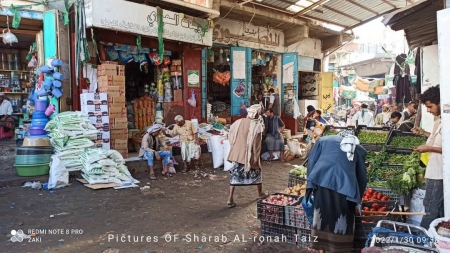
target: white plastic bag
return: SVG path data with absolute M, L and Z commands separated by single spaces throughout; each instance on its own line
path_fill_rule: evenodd
M 201 149 L 200 145 L 196 145 L 194 156 L 195 161 L 196 160 L 200 159 L 201 153 Z
M 423 200 L 425 196 L 426 190 L 420 189 L 418 188 L 413 191 L 410 204 L 410 212 L 425 212 L 425 209 L 423 204 Z M 420 226 L 421 221 L 423 217 L 422 215 L 411 215 L 413 216 L 409 216 L 409 218 L 408 222 L 414 225 L 416 225 Z
M 296 119 L 302 116 L 301 112 L 300 111 L 299 105 L 297 100 L 294 96 L 294 106 L 293 115 L 294 119 Z
M 53 155 L 51 158 L 49 177 L 48 185 L 48 189 L 54 189 L 64 187 L 68 185 L 69 185 L 69 175 L 68 171 L 61 161 L 59 157 L 57 155 Z
M 6 44 L 10 44 L 11 47 L 12 45 L 12 43 L 18 43 L 18 41 L 17 37 L 13 34 L 11 33 L 9 29 L 4 29 L 3 32 L 3 43 Z M 4 32 L 7 31 L 6 33 Z
M 230 140 L 224 140 L 223 143 L 223 149 L 224 167 L 224 171 L 228 171 L 233 168 L 233 163 L 232 163 L 227 160 L 228 158 L 231 147 L 229 141 Z
M 300 147 L 300 143 L 297 139 L 293 139 L 291 140 L 287 140 L 287 144 L 289 148 L 289 149 L 294 155 L 298 155 L 298 156 L 302 155 L 302 152 Z
M 187 101 L 191 106 L 195 108 L 196 106 L 196 98 L 194 90 L 192 90 L 192 94 L 191 96 Z
M 211 145 L 213 160 L 213 166 L 214 168 L 218 168 L 224 165 L 224 156 L 223 154 L 224 150 L 224 146 L 222 141 L 223 137 L 219 136 L 211 136 L 210 141 L 211 139 Z

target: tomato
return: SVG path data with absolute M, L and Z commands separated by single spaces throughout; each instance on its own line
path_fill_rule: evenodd
M 383 196 L 381 195 L 383 194 L 379 193 L 377 195 L 377 199 L 380 200 L 381 200 Z
M 369 211 L 369 207 L 364 207 L 363 210 L 365 211 Z
M 387 210 L 386 207 L 382 207 L 380 208 L 379 209 L 380 212 L 385 212 Z
M 379 204 L 375 203 L 372 205 L 372 208 L 378 208 L 381 206 Z
M 373 193 L 373 189 L 372 188 L 368 188 L 367 191 L 369 193 Z
M 370 211 L 374 212 L 378 210 L 374 208 L 372 208 L 371 207 Z
M 388 197 L 384 196 L 383 196 L 381 200 L 384 201 L 388 201 Z

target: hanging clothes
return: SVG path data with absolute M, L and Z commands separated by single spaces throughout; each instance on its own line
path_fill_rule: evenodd
M 412 100 L 410 88 L 411 84 L 410 77 L 409 75 L 404 75 L 406 76 L 402 77 L 401 74 L 396 74 L 393 81 L 395 88 L 396 86 L 395 102 L 398 103 L 408 103 Z
M 422 76 L 421 63 L 421 57 L 420 53 L 421 49 L 420 46 L 417 50 L 416 56 L 415 59 L 415 69 L 414 74 L 416 75 L 417 79 L 415 86 L 417 94 L 421 94 L 421 80 Z

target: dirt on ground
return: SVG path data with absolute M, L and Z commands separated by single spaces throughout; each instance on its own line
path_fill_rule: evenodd
M 147 253 L 156 252 L 311 252 L 306 249 L 300 249 L 296 246 L 281 242 L 259 243 L 260 222 L 257 218 L 256 202 L 257 194 L 256 186 L 244 187 L 237 187 L 235 194 L 236 207 L 231 209 L 227 207 L 227 201 L 229 186 L 229 173 L 212 169 L 212 164 L 204 164 L 198 172 L 180 173 L 166 179 L 161 176 L 155 181 L 148 181 L 146 171 L 137 172 L 133 176 L 141 181 L 140 187 L 150 186 L 150 190 L 141 193 L 141 188 L 91 190 L 75 180 L 70 186 L 52 191 L 30 189 L 17 186 L 0 188 L 0 220 L 1 252 L 68 252 L 72 253 L 89 252 L 107 253 L 130 252 Z M 288 174 L 293 164 L 301 164 L 298 159 L 290 163 L 263 163 L 263 190 L 271 193 L 283 190 L 287 186 Z M 11 230 L 21 230 L 28 235 L 36 233 L 31 239 L 25 239 L 21 242 L 11 242 Z

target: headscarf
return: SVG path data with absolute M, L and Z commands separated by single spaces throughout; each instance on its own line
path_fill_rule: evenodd
M 360 143 L 359 139 L 354 135 L 353 131 L 347 130 L 343 130 L 345 131 L 341 131 L 338 135 L 342 137 L 344 137 L 341 142 L 340 145 L 340 147 L 342 151 L 347 153 L 347 157 L 349 161 L 353 161 L 355 148 L 357 147 L 355 146 L 360 144 Z
M 147 133 L 152 134 L 161 130 L 162 129 L 162 125 L 158 124 L 155 124 L 153 125 L 147 129 Z
M 256 115 L 261 113 L 261 110 L 262 108 L 260 104 L 256 104 L 254 105 L 253 105 L 248 108 L 247 109 L 247 118 L 251 119 L 255 119 L 255 117 Z

